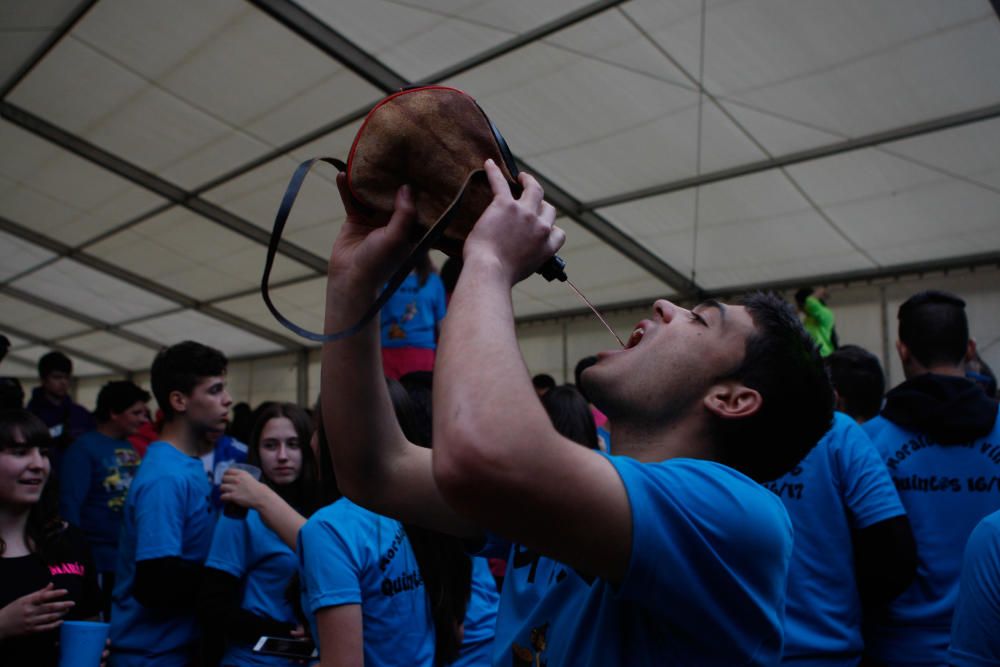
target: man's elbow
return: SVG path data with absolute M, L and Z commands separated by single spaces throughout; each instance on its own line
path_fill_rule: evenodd
M 460 511 L 474 506 L 476 497 L 491 494 L 505 465 L 498 453 L 495 444 L 486 433 L 475 434 L 468 428 L 452 425 L 435 434 L 433 465 L 434 480 L 445 499 Z

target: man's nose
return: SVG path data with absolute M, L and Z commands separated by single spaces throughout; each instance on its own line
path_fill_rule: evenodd
M 667 299 L 658 299 L 654 304 L 654 311 L 659 319 L 665 322 L 670 322 L 676 315 L 678 307 Z

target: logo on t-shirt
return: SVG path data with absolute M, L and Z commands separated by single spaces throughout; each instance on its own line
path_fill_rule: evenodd
M 72 562 L 70 563 L 65 563 L 50 565 L 49 569 L 51 576 L 62 575 L 85 576 L 85 566 L 77 562 Z

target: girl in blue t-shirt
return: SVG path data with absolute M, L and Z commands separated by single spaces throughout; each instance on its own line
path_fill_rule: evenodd
M 498 595 L 485 565 L 474 570 L 458 539 L 411 526 L 366 510 L 344 497 L 319 511 L 300 529 L 298 546 L 302 606 L 312 633 L 320 648 L 320 656 L 350 664 L 415 666 L 488 664 Z M 389 380 L 389 392 L 405 435 L 414 440 L 414 405 L 404 389 L 395 380 Z M 325 438 L 321 438 L 320 449 L 326 449 Z
M 221 517 L 214 533 L 211 549 L 205 564 L 204 581 L 199 606 L 204 632 L 204 655 L 207 664 L 218 664 L 220 656 L 224 665 L 247 666 L 289 666 L 299 664 L 294 660 L 254 652 L 253 647 L 261 636 L 296 638 L 303 636 L 288 595 L 289 584 L 297 570 L 297 559 L 291 547 L 266 524 L 256 509 L 248 509 L 245 518 Z M 315 455 L 309 444 L 313 428 L 310 417 L 301 407 L 288 403 L 266 406 L 257 419 L 250 439 L 248 462 L 261 468 L 263 482 L 288 505 L 307 517 L 314 510 L 318 497 L 318 468 Z

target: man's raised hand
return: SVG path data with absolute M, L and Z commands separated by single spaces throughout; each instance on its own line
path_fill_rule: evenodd
M 348 186 L 346 174 L 340 173 L 337 177 L 337 183 L 347 216 L 332 249 L 329 267 L 330 279 L 345 280 L 350 286 L 377 287 L 384 283 L 401 263 L 416 244 L 412 240 L 411 232 L 415 217 L 415 208 L 409 187 L 405 185 L 400 188 L 396 195 L 393 214 L 386 225 L 378 226 L 356 207 Z
M 515 199 L 501 171 L 492 160 L 486 160 L 485 168 L 494 197 L 491 203 L 476 223 L 465 243 L 464 256 L 467 263 L 478 261 L 497 262 L 511 286 L 537 270 L 558 251 L 565 241 L 565 232 L 554 225 L 556 210 L 552 205 L 544 201 L 542 188 L 533 177 L 525 173 L 520 173 L 519 180 L 523 188 L 520 198 Z

